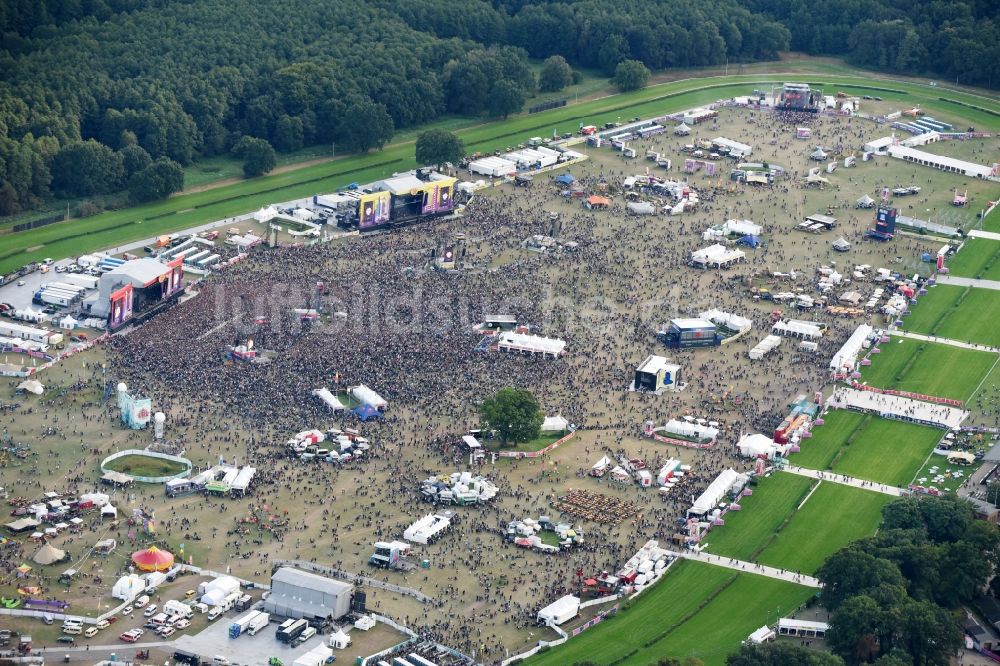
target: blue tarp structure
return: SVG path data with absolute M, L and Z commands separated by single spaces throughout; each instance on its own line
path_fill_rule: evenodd
M 576 180 L 572 174 L 567 173 L 561 174 L 554 179 L 556 183 L 568 185 L 573 183 Z
M 380 419 L 384 417 L 378 409 L 371 405 L 361 405 L 352 410 L 352 411 L 360 420 L 364 422 L 373 418 Z
M 741 245 L 745 245 L 753 248 L 757 248 L 761 242 L 759 237 L 754 235 L 746 235 L 738 240 L 737 244 Z

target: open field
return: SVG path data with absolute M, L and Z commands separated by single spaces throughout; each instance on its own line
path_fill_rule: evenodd
M 980 279 L 1000 280 L 1000 263 L 996 262 L 1000 254 L 1000 241 L 985 238 L 973 237 L 967 237 L 961 249 L 947 261 L 947 266 L 951 275 Z
M 725 516 L 725 525 L 712 528 L 704 543 L 708 552 L 750 561 L 764 547 L 802 500 L 815 482 L 808 478 L 796 475 L 776 473 L 762 479 L 753 487 L 753 495 L 740 500 L 741 510 L 728 512 Z
M 666 656 L 698 656 L 708 665 L 722 665 L 727 654 L 734 650 L 746 636 L 776 614 L 779 608 L 786 614 L 811 597 L 815 592 L 807 588 L 750 574 L 737 574 L 728 570 L 696 562 L 679 562 L 663 580 L 640 597 L 631 608 L 560 646 L 529 659 L 526 663 L 532 666 L 566 666 L 585 661 L 601 664 L 631 664 L 644 666 Z
M 292 200 L 343 186 L 348 183 L 376 179 L 414 166 L 411 136 L 377 153 L 351 156 L 209 190 L 173 197 L 164 201 L 51 225 L 5 238 L 4 250 L 0 255 L 0 272 L 6 272 L 27 262 L 48 256 L 59 258 L 174 231 L 247 212 L 271 202 Z M 937 99 L 942 96 L 977 106 L 991 106 L 989 100 L 963 92 L 934 89 L 915 83 L 841 75 L 852 70 L 844 65 L 838 74 L 754 74 L 710 77 L 670 82 L 630 93 L 599 98 L 536 114 L 523 114 L 507 121 L 484 123 L 458 131 L 469 151 L 491 151 L 518 143 L 534 134 L 549 135 L 554 129 L 573 132 L 581 121 L 596 124 L 632 116 L 646 117 L 680 110 L 721 98 L 746 93 L 756 86 L 789 80 L 807 81 L 814 84 L 834 86 L 851 95 L 876 90 L 888 102 L 920 103 L 930 112 L 954 113 L 956 109 L 983 128 L 1000 127 L 1000 119 Z M 454 128 L 455 120 L 440 121 Z
M 759 563 L 809 574 L 814 574 L 830 555 L 853 541 L 873 533 L 880 521 L 882 507 L 893 499 L 891 496 L 828 482 L 821 483 L 757 559 Z
M 702 603 L 740 575 L 730 570 L 690 561 L 681 561 L 674 564 L 664 578 L 638 598 L 631 607 L 575 638 L 564 645 L 542 653 L 526 662 L 534 666 L 556 666 L 589 660 L 598 663 L 608 663 L 622 656 L 626 646 L 641 646 L 695 613 Z
M 500 440 L 486 440 L 482 442 L 485 447 L 491 450 L 499 451 L 503 450 L 529 452 L 538 451 L 561 439 L 565 434 L 563 431 L 558 433 L 542 433 L 536 438 L 525 442 L 513 443 L 509 443 L 506 447 L 502 446 Z
M 130 455 L 113 460 L 107 465 L 108 469 L 136 476 L 155 477 L 165 476 L 178 474 L 186 469 L 185 465 L 172 461 L 152 457 L 136 455 Z
M 911 307 L 912 314 L 904 320 L 906 330 L 960 341 L 1000 347 L 1000 327 L 995 326 L 1000 317 L 1000 300 L 996 291 L 978 288 L 968 288 L 952 285 L 935 285 Z
M 833 467 L 835 472 L 862 479 L 898 486 L 906 486 L 942 437 L 944 432 L 937 429 L 879 418 L 871 420 L 845 450 L 843 454 Z
M 996 326 L 1000 318 L 1000 292 L 977 288 L 969 288 L 955 309 L 949 313 L 934 333 L 936 336 L 996 347 L 1000 345 L 1000 326 Z
M 920 297 L 916 305 L 909 305 L 911 314 L 902 319 L 905 330 L 926 334 L 932 334 L 941 322 L 962 296 L 966 288 L 959 286 L 939 284 L 929 288 L 928 293 Z
M 775 618 L 789 615 L 815 595 L 815 590 L 794 584 L 749 574 L 740 574 L 733 583 L 714 598 L 697 614 L 662 640 L 630 657 L 622 663 L 632 666 L 645 666 L 662 655 L 680 658 L 691 656 L 699 658 L 708 666 L 724 666 L 728 654 L 736 650 L 749 634 L 764 624 L 773 623 Z
M 791 454 L 791 463 L 797 466 L 813 469 L 828 470 L 848 438 L 870 417 L 864 414 L 847 410 L 833 410 L 824 415 L 824 424 L 820 426 L 813 426 L 812 437 L 804 439 L 800 442 L 801 451 Z
M 870 355 L 872 365 L 862 368 L 861 382 L 875 387 L 913 392 L 964 401 L 968 399 L 992 367 L 998 356 L 994 353 L 973 350 L 893 336 L 888 343 L 880 344 L 880 353 Z

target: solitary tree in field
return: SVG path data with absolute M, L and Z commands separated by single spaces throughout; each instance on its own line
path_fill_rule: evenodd
M 489 111 L 492 116 L 498 116 L 506 119 L 510 114 L 520 112 L 525 102 L 524 91 L 515 83 L 507 79 L 501 79 L 494 84 L 489 95 Z
M 439 166 L 447 162 L 455 164 L 461 161 L 465 154 L 465 149 L 463 141 L 453 133 L 443 129 L 434 129 L 421 133 L 416 142 L 416 160 L 419 165 L 432 165 Z
M 539 90 L 546 92 L 558 91 L 573 83 L 573 73 L 570 66 L 563 56 L 557 55 L 553 55 L 545 60 L 539 76 Z
M 269 172 L 273 169 L 276 163 L 276 157 L 274 149 L 266 140 L 254 137 L 244 136 L 237 142 L 232 151 L 234 155 L 242 159 L 244 176 L 248 178 L 256 177 Z
M 650 77 L 650 71 L 642 62 L 635 60 L 626 60 L 621 62 L 616 66 L 614 75 L 612 81 L 618 87 L 620 91 L 624 92 L 641 89 L 646 86 Z
M 529 441 L 538 437 L 544 417 L 538 401 L 530 391 L 508 387 L 500 390 L 492 397 L 485 400 L 479 410 L 485 427 L 496 432 L 503 446 L 512 443 Z

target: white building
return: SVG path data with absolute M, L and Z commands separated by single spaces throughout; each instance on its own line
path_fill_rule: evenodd
M 997 180 L 1000 176 L 1000 168 L 996 163 L 991 167 L 977 164 L 942 155 L 937 155 L 898 144 L 887 148 L 887 153 L 892 157 L 913 163 L 934 168 L 948 172 L 974 178 Z
M 860 324 L 844 344 L 833 356 L 829 365 L 829 369 L 833 372 L 849 372 L 853 370 L 857 362 L 858 356 L 864 347 L 864 343 L 872 334 L 874 330 L 872 327 L 866 324 Z
M 363 384 L 348 389 L 351 395 L 362 404 L 374 407 L 380 410 L 384 410 L 389 404 L 382 397 L 373 390 Z
M 497 346 L 498 351 L 521 353 L 557 357 L 565 353 L 566 342 L 564 340 L 528 334 L 506 331 L 499 335 Z
M 580 601 L 578 597 L 571 595 L 566 595 L 540 610 L 537 615 L 537 622 L 544 625 L 551 624 L 560 625 L 568 621 L 574 617 L 579 613 Z
M 787 452 L 789 445 L 780 445 L 775 443 L 773 439 L 762 434 L 746 434 L 736 443 L 741 456 L 747 458 L 757 458 L 762 456 L 771 459 L 778 455 L 784 456 Z
M 404 539 L 408 541 L 426 545 L 433 542 L 442 533 L 450 527 L 451 522 L 449 517 L 439 514 L 430 514 L 419 519 L 404 530 Z
M 813 339 L 820 338 L 823 334 L 825 327 L 815 323 L 806 321 L 791 319 L 776 322 L 772 328 L 773 333 L 783 336 L 796 337 L 804 339 Z
M 747 475 L 738 473 L 730 468 L 720 473 L 716 478 L 696 500 L 687 513 L 698 516 L 706 514 L 717 506 L 731 491 L 743 488 L 749 479 Z
M 730 156 L 740 158 L 749 156 L 752 152 L 752 146 L 722 137 L 718 137 L 712 140 L 712 144 L 718 147 L 728 149 Z
M 691 253 L 690 265 L 702 268 L 714 267 L 723 268 L 745 259 L 745 254 L 742 250 L 732 249 L 717 243 Z
M 469 164 L 468 168 L 471 173 L 484 175 L 491 177 L 500 177 L 512 174 L 517 171 L 517 165 L 514 161 L 492 156 L 479 159 L 474 161 Z

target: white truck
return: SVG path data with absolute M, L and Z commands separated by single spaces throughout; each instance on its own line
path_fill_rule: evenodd
M 254 623 L 258 615 L 261 615 L 261 611 L 252 610 L 235 619 L 231 624 L 229 628 L 229 638 L 235 639 L 248 630 L 250 626 Z
M 269 614 L 264 612 L 258 612 L 256 616 L 251 621 L 245 632 L 252 636 L 269 625 L 270 619 Z

